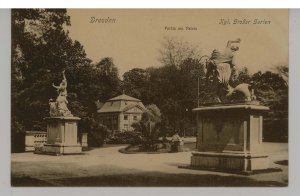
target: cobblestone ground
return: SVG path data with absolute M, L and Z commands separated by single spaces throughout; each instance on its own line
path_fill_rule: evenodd
M 263 143 L 265 151 L 270 155 L 271 167 L 283 169 L 279 172 L 264 173 L 247 176 L 218 172 L 184 169 L 178 168 L 178 166 L 187 165 L 190 163 L 191 152 L 170 153 L 160 154 L 123 154 L 118 151 L 122 148 L 126 146 L 107 146 L 87 151 L 80 155 L 51 156 L 47 155 L 39 155 L 31 153 L 16 153 L 11 155 L 11 162 L 12 186 L 287 186 L 288 182 L 288 144 L 282 143 Z

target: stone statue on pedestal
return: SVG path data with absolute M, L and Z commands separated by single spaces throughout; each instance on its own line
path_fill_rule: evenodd
M 52 86 L 57 89 L 58 95 L 58 96 L 55 102 L 54 103 L 52 99 L 49 100 L 50 110 L 50 117 L 65 116 L 73 116 L 69 110 L 67 106 L 68 103 L 67 98 L 67 80 L 65 76 L 65 71 L 62 72 L 63 76 L 63 80 L 61 82 L 59 86 L 55 86 L 53 82 Z
M 253 91 L 251 93 L 249 90 L 249 84 L 242 83 L 233 88 L 229 83 L 231 78 L 232 72 L 233 67 L 234 68 L 235 64 L 234 60 L 235 54 L 240 48 L 235 44 L 238 44 L 242 41 L 239 39 L 235 40 L 229 40 L 224 51 L 220 52 L 219 50 L 213 50 L 211 57 L 205 56 L 205 61 L 201 61 L 205 68 L 204 70 L 206 74 L 206 81 L 207 85 L 212 92 L 207 92 L 210 96 L 210 100 L 203 100 L 203 102 L 207 102 L 212 103 L 230 102 L 234 101 L 232 97 L 235 94 L 239 93 L 243 95 L 243 100 L 237 100 L 244 102 L 253 101 L 254 96 Z
M 49 100 L 50 112 L 50 117 L 46 117 L 45 120 L 47 124 L 47 143 L 43 146 L 41 151 L 36 151 L 36 153 L 57 155 L 68 154 L 78 154 L 82 152 L 82 147 L 78 141 L 78 131 L 77 129 L 80 118 L 72 115 L 67 106 L 68 103 L 67 98 L 67 80 L 65 75 L 65 71 L 62 71 L 63 78 L 59 86 L 52 85 L 57 91 L 58 95 L 55 101 L 51 99 Z
M 235 65 L 234 60 L 234 55 L 239 49 L 237 45 L 242 40 L 238 39 L 233 41 L 228 41 L 227 45 L 224 51 L 213 50 L 211 57 L 206 56 L 206 60 L 202 62 L 206 76 L 206 83 L 204 92 L 202 98 L 203 105 L 193 109 L 193 112 L 197 113 L 197 146 L 197 151 L 192 153 L 191 162 L 191 167 L 213 170 L 221 170 L 233 172 L 238 172 L 244 174 L 248 174 L 256 170 L 264 170 L 269 168 L 269 162 L 268 155 L 263 152 L 263 147 L 262 143 L 263 137 L 263 113 L 269 110 L 269 108 L 259 104 L 256 100 L 253 90 L 249 91 L 249 84 L 243 83 L 233 86 L 232 75 L 233 69 Z

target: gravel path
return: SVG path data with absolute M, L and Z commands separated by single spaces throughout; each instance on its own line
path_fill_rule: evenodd
M 219 186 L 224 184 L 214 183 L 214 177 L 218 177 L 224 179 L 229 178 L 245 179 L 244 184 L 239 184 L 236 186 L 247 186 L 248 180 L 256 182 L 255 186 L 261 183 L 266 186 L 287 185 L 288 179 L 288 166 L 276 164 L 273 162 L 288 160 L 288 145 L 279 143 L 264 143 L 266 151 L 270 156 L 272 167 L 278 167 L 282 169 L 282 172 L 277 172 L 253 175 L 254 176 L 246 176 L 217 172 L 183 169 L 177 167 L 181 165 L 188 165 L 190 162 L 191 152 L 170 153 L 160 154 L 123 154 L 118 151 L 122 148 L 126 146 L 107 146 L 103 148 L 99 148 L 88 151 L 81 155 L 50 156 L 46 155 L 39 155 L 31 153 L 16 153 L 11 155 L 12 185 L 17 186 L 88 186 L 155 186 L 159 183 L 152 179 L 154 179 L 163 181 L 173 177 L 179 180 L 174 182 L 182 186 L 187 185 L 196 186 L 209 175 L 212 180 L 208 186 Z M 198 179 L 198 184 L 190 183 L 182 178 L 187 178 Z M 167 183 L 161 182 L 162 185 L 171 186 Z M 145 182 L 133 182 L 141 179 Z M 110 184 L 105 184 L 106 177 Z M 114 180 L 115 179 L 122 179 L 122 181 Z M 145 176 L 150 178 L 144 180 Z M 84 184 L 82 178 L 86 180 Z M 91 181 L 92 177 L 96 179 Z M 269 184 L 264 182 L 270 182 Z

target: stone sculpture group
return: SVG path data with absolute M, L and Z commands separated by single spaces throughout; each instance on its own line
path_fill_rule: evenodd
M 240 48 L 236 45 L 242 41 L 239 39 L 234 40 L 229 40 L 224 51 L 220 51 L 216 49 L 213 51 L 210 57 L 206 56 L 205 55 L 201 62 L 204 66 L 204 71 L 206 75 L 206 82 L 210 85 L 214 85 L 216 88 L 211 88 L 213 92 L 206 92 L 214 94 L 212 99 L 208 102 L 212 103 L 214 102 L 218 103 L 232 101 L 232 96 L 235 94 L 240 93 L 244 96 L 243 100 L 238 100 L 244 102 L 250 102 L 256 100 L 253 89 L 250 93 L 249 88 L 249 84 L 244 83 L 240 84 L 233 88 L 229 83 L 232 75 L 232 70 L 235 66 L 234 58 L 236 53 Z M 207 102 L 205 99 L 204 102 Z
M 67 106 L 68 103 L 67 98 L 67 80 L 65 75 L 65 71 L 62 71 L 63 78 L 59 86 L 52 85 L 57 91 L 58 95 L 55 101 L 51 99 L 49 100 L 50 110 L 50 117 L 46 117 L 45 120 L 47 124 L 47 143 L 43 145 L 43 147 L 38 152 L 36 149 L 36 153 L 45 154 L 59 155 L 66 154 L 80 154 L 82 151 L 82 147 L 78 140 L 78 131 L 77 129 L 80 118 L 73 116 Z
M 60 84 L 59 86 L 55 86 L 53 82 L 52 86 L 57 89 L 58 95 L 58 96 L 54 102 L 53 99 L 51 99 L 49 100 L 50 110 L 50 117 L 64 116 L 67 117 L 73 116 L 69 110 L 67 106 L 68 103 L 67 98 L 67 80 L 65 76 L 65 71 L 62 72 L 63 76 L 63 79 Z
M 248 174 L 256 170 L 265 170 L 269 168 L 269 162 L 268 155 L 263 152 L 262 138 L 263 134 L 263 113 L 270 108 L 260 105 L 255 96 L 253 90 L 249 91 L 249 84 L 241 83 L 232 88 L 232 73 L 235 65 L 234 60 L 234 56 L 239 47 L 235 44 L 239 44 L 242 40 L 238 39 L 233 41 L 229 40 L 224 51 L 213 50 L 211 57 L 206 56 L 203 66 L 206 74 L 206 84 L 207 88 L 202 97 L 203 105 L 193 109 L 197 116 L 197 151 L 192 153 L 191 162 L 191 167 L 213 170 L 222 170 L 241 173 Z

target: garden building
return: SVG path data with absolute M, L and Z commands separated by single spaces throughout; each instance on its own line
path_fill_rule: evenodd
M 141 101 L 141 100 L 134 98 L 124 94 L 123 94 L 116 97 L 110 99 L 105 102 L 97 111 L 97 116 L 98 122 L 99 122 L 104 125 L 110 130 L 114 133 L 117 131 L 133 131 L 132 124 L 139 121 L 140 120 L 145 109 L 145 107 Z

